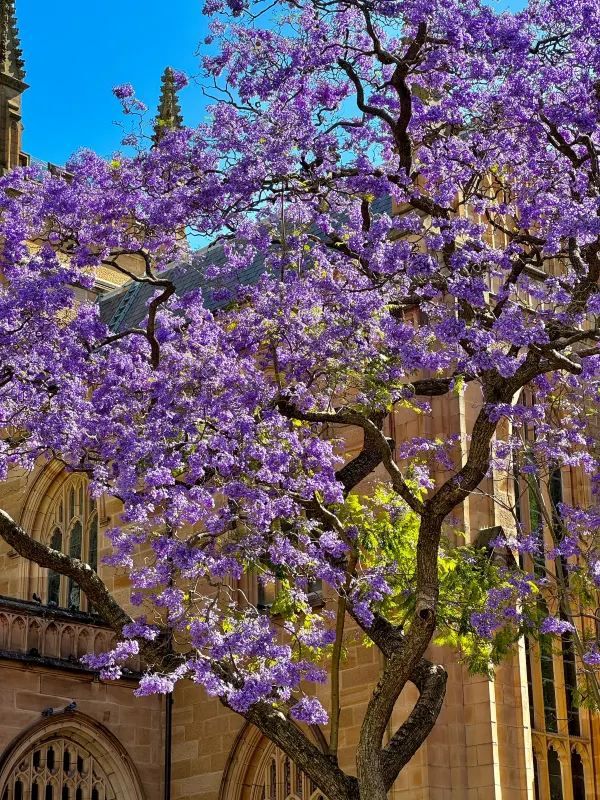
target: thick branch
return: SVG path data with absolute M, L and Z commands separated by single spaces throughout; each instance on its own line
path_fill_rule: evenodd
M 339 58 L 337 63 L 344 71 L 355 87 L 356 93 L 356 100 L 358 108 L 364 113 L 379 118 L 388 124 L 393 131 L 395 126 L 395 122 L 392 116 L 386 110 L 371 105 L 366 102 L 364 89 L 361 80 L 351 64 L 345 59 Z
M 347 463 L 336 473 L 336 477 L 344 487 L 344 494 L 347 495 L 382 462 L 382 457 L 379 445 L 379 436 L 375 436 L 371 430 L 364 429 L 364 439 L 362 449 L 358 455 Z M 380 432 L 383 421 L 384 415 L 382 414 L 373 419 L 374 424 Z
M 540 365 L 540 354 L 530 350 L 527 358 L 511 378 L 503 378 L 493 371 L 483 377 L 483 389 L 486 402 L 480 410 L 473 427 L 467 460 L 458 472 L 444 483 L 427 501 L 425 505 L 428 512 L 443 519 L 474 490 L 484 478 L 489 468 L 492 437 L 496 430 L 497 422 L 490 420 L 490 408 L 499 403 L 509 403 L 517 392 L 544 370 Z
M 409 717 L 398 729 L 382 753 L 381 766 L 386 789 L 390 789 L 399 773 L 414 755 L 433 729 L 442 707 L 446 692 L 447 672 L 442 666 L 423 659 L 416 667 L 409 680 L 419 689 L 419 697 Z
M 331 697 L 329 755 L 337 763 L 339 740 L 339 727 L 341 707 L 340 698 L 340 670 L 347 606 L 347 599 L 352 579 L 355 575 L 358 555 L 354 554 L 350 558 L 345 589 L 338 599 L 338 603 L 336 619 L 336 637 L 333 648 L 331 663 Z
M 4 511 L 0 509 L 0 536 L 21 556 L 51 570 L 71 578 L 77 583 L 107 625 L 119 633 L 123 626 L 131 622 L 131 618 L 114 599 L 97 573 L 86 563 L 55 550 L 30 536 Z

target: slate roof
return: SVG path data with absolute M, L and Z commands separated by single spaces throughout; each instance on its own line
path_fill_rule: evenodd
M 207 309 L 216 309 L 227 304 L 228 300 L 215 300 L 213 294 L 216 289 L 234 290 L 241 285 L 251 285 L 257 282 L 264 271 L 264 258 L 258 255 L 249 267 L 234 273 L 227 274 L 217 280 L 207 280 L 204 276 L 205 268 L 210 265 L 221 266 L 225 264 L 225 253 L 222 245 L 213 245 L 197 252 L 189 263 L 179 263 L 172 266 L 166 274 L 173 281 L 178 295 L 182 296 L 193 290 L 201 289 Z M 101 317 L 115 333 L 131 327 L 139 326 L 146 316 L 148 302 L 156 294 L 157 288 L 150 284 L 132 281 L 124 287 L 114 291 L 100 298 Z
M 217 289 L 235 290 L 238 286 L 249 286 L 257 283 L 265 268 L 264 256 L 259 254 L 247 268 L 225 275 L 217 280 L 206 279 L 203 272 L 208 265 L 225 266 L 225 254 L 222 244 L 214 244 L 197 251 L 189 263 L 179 263 L 170 268 L 167 273 L 173 281 L 178 295 L 182 296 L 191 291 L 201 289 L 206 307 L 213 310 L 226 306 L 229 300 L 215 300 L 212 293 Z M 118 289 L 100 298 L 101 318 L 116 334 L 128 328 L 139 326 L 146 317 L 148 303 L 158 290 L 150 284 L 132 281 L 124 287 Z M 392 202 L 389 195 L 383 195 L 372 203 L 371 209 L 374 214 L 392 213 Z

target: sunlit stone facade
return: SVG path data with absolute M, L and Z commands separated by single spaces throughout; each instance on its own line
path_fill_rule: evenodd
M 19 557 L 0 540 L 0 800 L 320 800 L 325 800 L 315 785 L 253 728 L 188 681 L 177 685 L 171 716 L 162 697 L 134 698 L 136 663 L 129 664 L 131 673 L 117 683 L 106 683 L 80 665 L 80 655 L 108 648 L 112 638 L 74 585 Z M 566 642 L 562 649 L 540 652 L 539 645 L 523 643 L 515 656 L 498 670 L 494 680 L 470 676 L 451 652 L 433 652 L 449 669 L 446 703 L 434 732 L 401 775 L 390 796 L 396 800 L 591 800 L 600 797 L 600 743 L 598 720 L 574 705 L 575 657 Z M 34 537 L 93 563 L 118 601 L 128 605 L 127 577 L 102 565 L 102 556 L 108 552 L 104 532 L 118 521 L 120 505 L 110 497 L 91 502 L 83 478 L 67 475 L 57 463 L 29 475 L 14 474 L 0 489 L 0 506 Z M 29 162 L 22 150 L 21 103 L 26 87 L 12 0 L 0 0 L 0 171 Z M 342 698 L 340 763 L 351 771 L 363 713 L 382 661 L 376 648 L 367 649 L 351 638 L 341 677 Z M 481 401 L 474 386 L 463 395 L 434 400 L 435 414 L 417 421 L 400 411 L 387 424 L 393 440 L 455 432 L 463 447 Z M 471 542 L 482 529 L 514 524 L 496 498 L 515 491 L 502 476 L 492 476 L 480 497 L 469 499 L 458 513 L 458 523 Z M 563 499 L 585 505 L 589 500 L 586 489 L 573 472 L 560 475 Z M 97 275 L 98 292 L 116 289 L 123 277 L 110 271 Z M 395 711 L 390 733 L 410 711 L 414 697 L 407 691 Z M 346 452 L 349 459 L 360 449 L 361 441 L 348 432 Z M 257 601 L 257 587 L 245 584 L 244 593 Z M 525 497 L 521 514 L 532 514 Z M 116 297 L 115 310 L 123 307 L 123 298 Z

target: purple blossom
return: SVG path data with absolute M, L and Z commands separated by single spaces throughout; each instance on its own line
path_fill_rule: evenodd
M 588 665 L 591 666 L 596 667 L 600 666 L 600 652 L 596 646 L 594 646 L 582 656 L 582 660 Z
M 176 90 L 180 90 L 186 87 L 189 83 L 189 79 L 187 75 L 183 72 L 179 70 L 173 69 L 172 74 L 173 82 Z
M 122 630 L 124 636 L 131 639 L 138 638 L 142 638 L 153 642 L 157 637 L 159 633 L 159 628 L 156 626 L 147 624 L 145 616 L 140 618 L 124 626 Z
M 325 710 L 319 701 L 314 697 L 303 696 L 290 710 L 291 716 L 297 721 L 312 725 L 325 725 L 328 721 L 328 716 Z
M 544 634 L 555 634 L 559 635 L 564 633 L 571 632 L 575 630 L 574 626 L 568 621 L 552 617 L 547 617 L 540 623 L 540 632 Z
M 133 640 L 125 640 L 120 642 L 111 650 L 107 652 L 98 654 L 87 654 L 81 658 L 81 662 L 90 669 L 99 670 L 101 678 L 108 680 L 116 680 L 120 678 L 122 673 L 122 666 L 132 657 L 138 655 L 139 651 L 139 645 L 137 641 Z
M 501 625 L 495 614 L 490 611 L 486 611 L 482 612 L 474 612 L 471 616 L 471 625 L 478 635 L 484 638 L 491 638 Z
M 134 693 L 137 696 L 143 696 L 155 694 L 167 694 L 172 692 L 174 688 L 174 681 L 172 678 L 154 673 L 155 674 L 145 674 L 140 678 L 138 687 Z
M 118 85 L 113 88 L 113 93 L 118 99 L 123 100 L 133 97 L 135 93 L 134 87 L 129 83 L 128 83 Z

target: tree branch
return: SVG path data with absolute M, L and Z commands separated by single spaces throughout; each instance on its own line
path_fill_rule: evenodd
M 382 752 L 381 764 L 386 790 L 390 789 L 399 773 L 417 751 L 434 727 L 442 707 L 446 691 L 447 671 L 441 666 L 422 658 L 410 677 L 410 681 L 419 689 L 419 697 L 409 717 L 397 730 Z
M 358 788 L 356 779 L 348 776 L 334 764 L 329 756 L 323 753 L 303 734 L 301 730 L 280 711 L 265 703 L 258 703 L 250 708 L 243 716 L 286 753 L 326 795 L 337 800 L 358 800 Z
M 394 490 L 407 504 L 414 512 L 421 514 L 424 509 L 424 504 L 411 490 L 405 481 L 401 471 L 394 460 L 392 446 L 377 424 L 378 414 L 369 417 L 349 408 L 342 408 L 335 411 L 320 412 L 302 411 L 296 407 L 285 398 L 281 397 L 278 402 L 277 406 L 281 414 L 291 419 L 326 424 L 348 425 L 360 427 L 372 439 L 373 445 L 377 447 L 381 459 L 390 477 Z
M 114 599 L 99 576 L 87 563 L 64 554 L 34 539 L 19 526 L 12 519 L 4 510 L 0 509 L 0 536 L 21 556 L 51 570 L 71 578 L 77 583 L 107 625 L 119 633 L 125 625 L 131 622 L 131 618 Z

